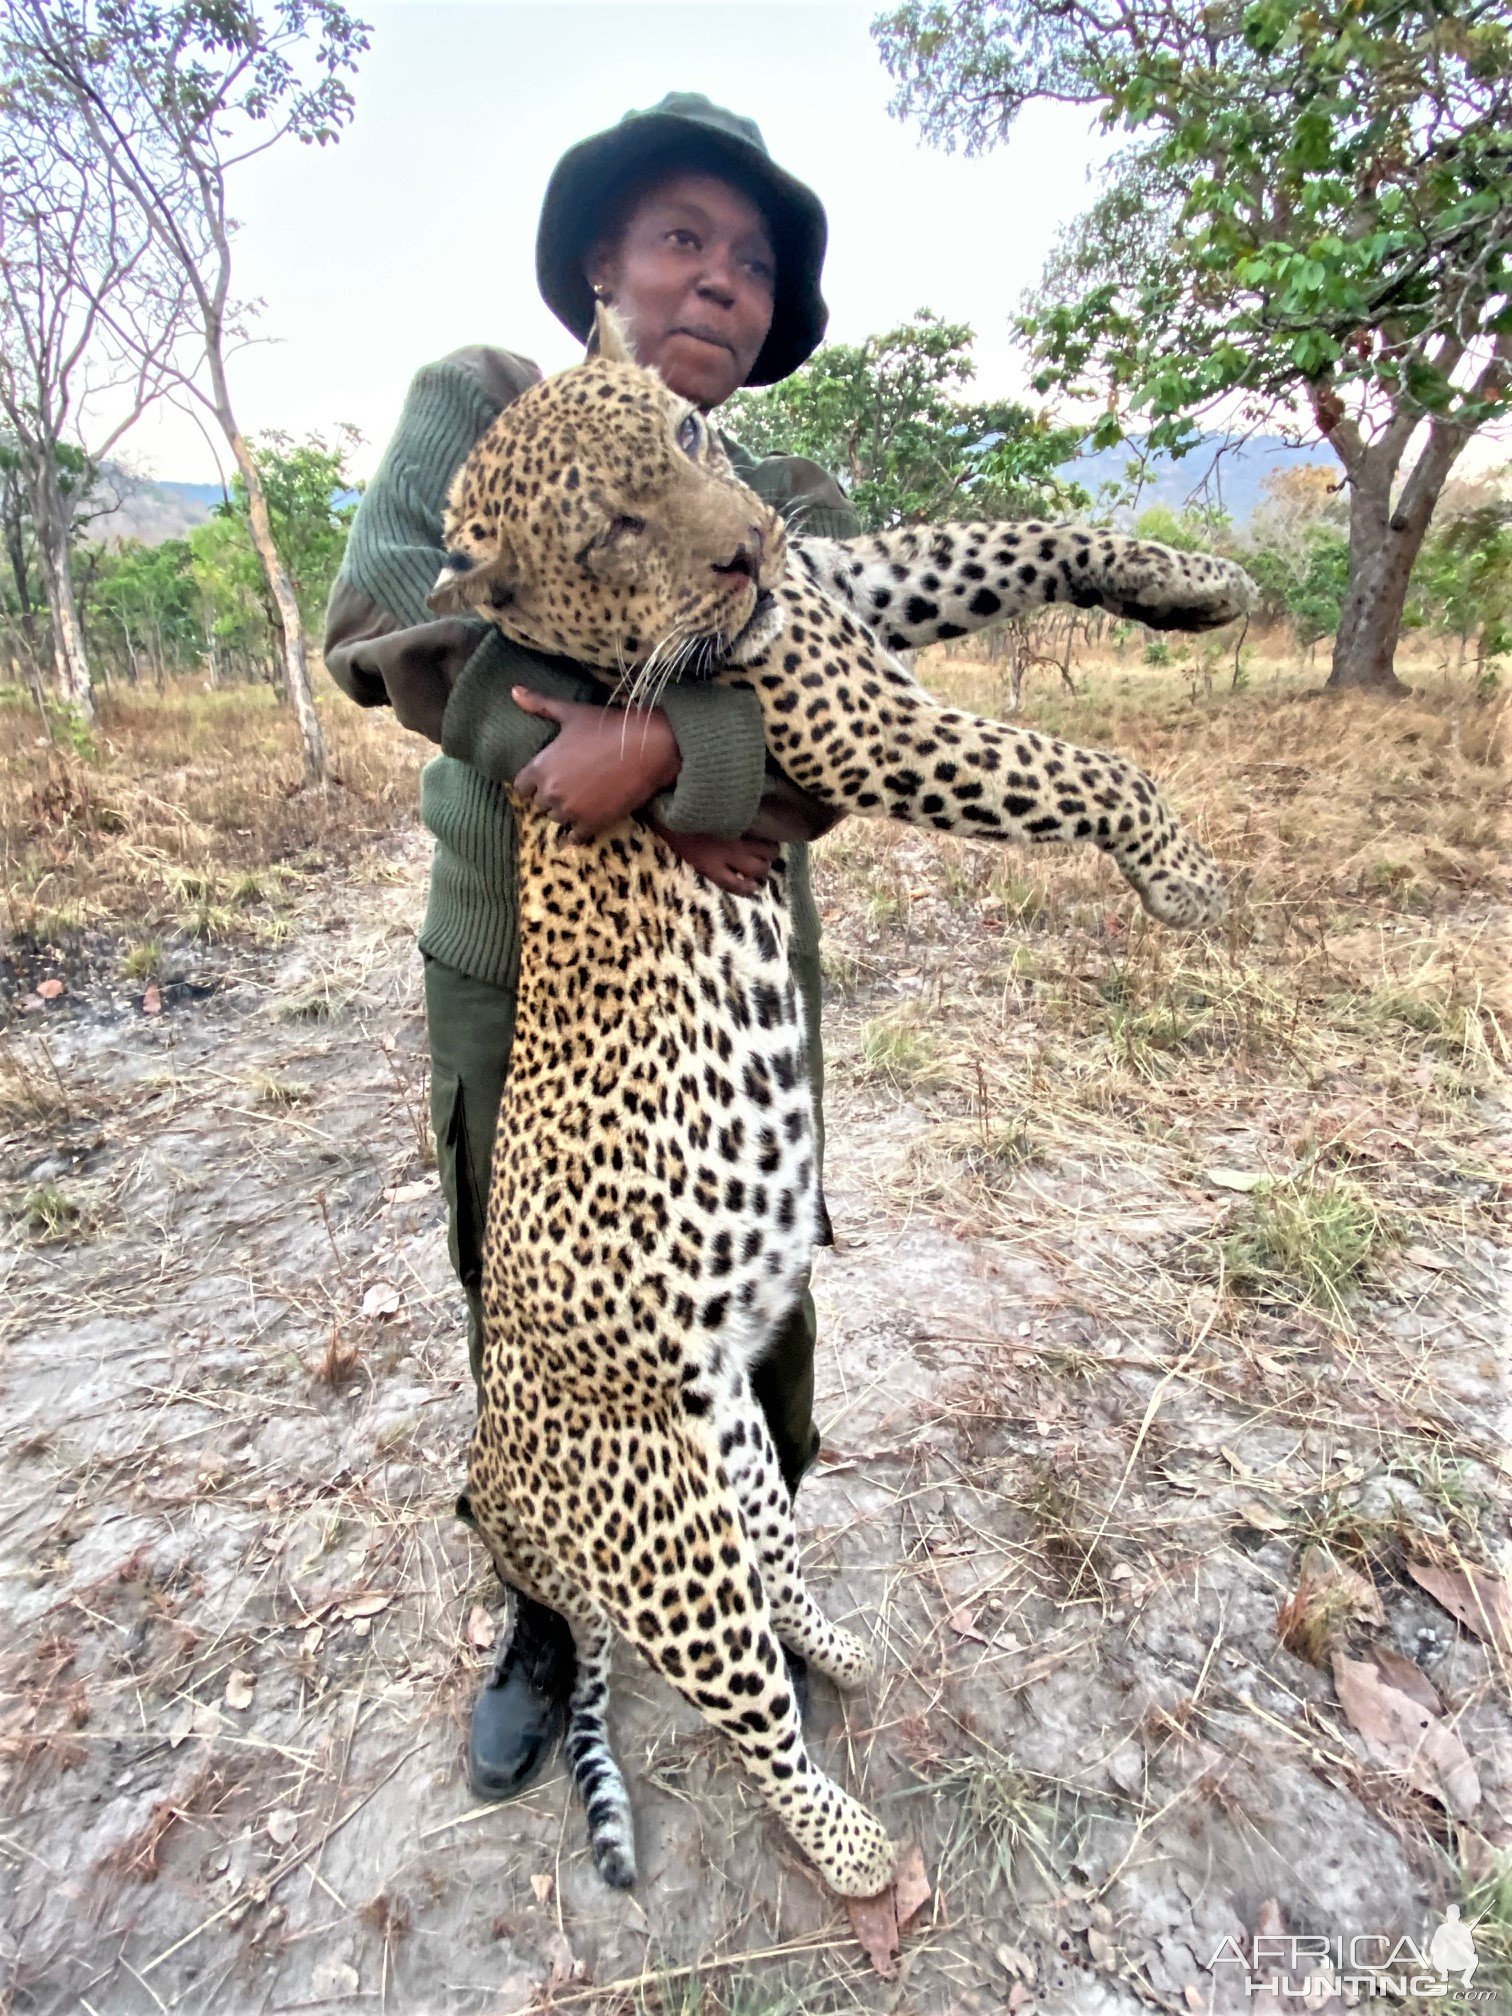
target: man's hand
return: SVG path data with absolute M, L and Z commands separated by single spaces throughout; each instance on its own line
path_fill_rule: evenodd
M 756 894 L 780 852 L 777 843 L 749 836 L 734 838 L 672 831 L 652 816 L 646 822 L 679 858 L 725 891 L 746 897 Z
M 511 695 L 522 711 L 558 723 L 559 733 L 514 779 L 514 789 L 525 799 L 535 801 L 578 839 L 588 840 L 645 804 L 675 781 L 681 767 L 681 756 L 667 715 L 659 709 L 632 711 L 550 699 L 517 685 Z

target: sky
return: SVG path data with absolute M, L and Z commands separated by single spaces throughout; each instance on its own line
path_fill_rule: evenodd
M 465 344 L 488 343 L 526 353 L 548 370 L 573 362 L 576 345 L 536 295 L 532 243 L 550 168 L 570 144 L 675 89 L 696 90 L 758 121 L 774 158 L 814 186 L 830 213 L 830 251 L 825 277 L 832 338 L 854 342 L 927 308 L 974 325 L 982 395 L 1023 393 L 1025 365 L 1009 339 L 1009 319 L 1038 276 L 1057 233 L 1091 198 L 1089 178 L 1111 146 L 1083 108 L 1031 107 L 999 150 L 975 161 L 933 150 L 886 112 L 891 86 L 867 30 L 876 7 L 811 0 L 803 6 L 694 0 L 672 5 L 422 1 L 390 6 L 349 1 L 372 25 L 371 47 L 355 81 L 356 117 L 337 146 L 317 150 L 289 142 L 244 170 L 231 193 L 239 220 L 235 293 L 262 301 L 254 343 L 231 361 L 233 397 L 246 432 L 280 428 L 297 437 L 346 421 L 363 434 L 353 473 L 369 475 L 397 418 L 407 383 L 419 366 Z M 158 480 L 215 481 L 218 461 L 190 418 L 161 407 L 124 439 L 120 458 Z

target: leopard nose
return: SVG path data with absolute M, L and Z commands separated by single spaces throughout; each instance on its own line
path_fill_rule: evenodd
M 741 575 L 754 582 L 758 580 L 764 552 L 764 540 L 760 529 L 752 526 L 729 559 L 723 563 L 715 563 L 714 571 L 723 574 Z

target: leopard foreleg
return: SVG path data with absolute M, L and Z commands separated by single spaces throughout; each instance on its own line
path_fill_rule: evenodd
M 1011 521 L 958 523 L 900 528 L 843 540 L 804 537 L 789 543 L 789 567 L 848 606 L 891 650 L 911 649 L 961 636 L 1052 603 L 1099 608 L 1153 628 L 1203 632 L 1241 617 L 1256 605 L 1255 585 L 1237 563 L 1215 556 L 1183 552 L 1103 528 Z
M 829 597 L 789 582 L 781 590 L 788 620 L 778 642 L 729 676 L 758 693 L 771 753 L 794 783 L 841 810 L 980 839 L 1035 845 L 1086 841 L 1108 854 L 1158 921 L 1185 929 L 1218 921 L 1226 910 L 1220 878 L 1210 856 L 1179 825 L 1152 779 L 1123 758 L 943 706 Z

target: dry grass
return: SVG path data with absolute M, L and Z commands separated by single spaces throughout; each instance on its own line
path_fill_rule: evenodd
M 1105 1891 L 1140 1868 L 1167 1813 L 1185 1799 L 1221 1804 L 1222 1782 L 1185 1767 L 1183 1743 L 1232 1759 L 1255 1697 L 1230 1691 L 1228 1665 L 1264 1675 L 1288 1738 L 1327 1775 L 1355 1767 L 1328 1678 L 1335 1649 L 1417 1641 L 1411 1561 L 1496 1564 L 1503 1544 L 1501 1457 L 1485 1408 L 1495 1381 L 1494 1247 L 1507 1175 L 1500 1115 L 1512 1056 L 1507 930 L 1505 703 L 1434 671 L 1400 704 L 1323 697 L 1318 678 L 1266 664 L 1239 692 L 1131 661 L 1082 667 L 1080 693 L 1032 692 L 1034 726 L 1133 757 L 1154 773 L 1228 874 L 1232 908 L 1221 932 L 1193 939 L 1152 928 L 1109 866 L 1089 850 L 1002 851 L 851 821 L 820 845 L 816 875 L 829 965 L 830 1137 L 869 1121 L 887 1142 L 866 1168 L 867 1192 L 895 1223 L 926 1214 L 966 1240 L 993 1298 L 936 1391 L 937 1419 L 959 1455 L 950 1501 L 972 1541 L 989 1531 L 1009 1566 L 981 1589 L 1051 1604 L 1069 1636 L 1090 1613 L 1096 1671 L 1143 1608 L 1211 1589 L 1265 1627 L 1231 1654 L 1220 1620 L 1181 1699 L 1160 1703 L 1139 1731 L 1147 1756 L 1168 1747 L 1175 1789 L 1121 1779 L 1135 1832 Z M 1441 1815 L 1368 1774 L 1356 1780 L 1364 1804 L 1385 1811 L 1447 1895 L 1473 1891 L 1493 1922 L 1505 1915 L 1505 1867 L 1477 1836 L 1443 1846 Z M 927 654 L 919 675 L 940 696 L 990 715 L 1008 715 L 1006 680 L 977 652 Z M 960 1638 L 995 1676 L 1004 1657 L 990 1599 L 941 1597 L 947 1647 Z M 900 1138 L 885 1116 L 901 1088 L 926 1117 Z
M 159 976 L 171 940 L 276 942 L 282 936 L 288 891 L 296 878 L 340 864 L 391 830 L 413 805 L 424 745 L 398 727 L 386 710 L 360 710 L 319 677 L 318 704 L 332 759 L 333 783 L 325 790 L 306 789 L 293 717 L 268 687 L 242 685 L 208 692 L 199 680 L 171 681 L 164 693 L 116 688 L 101 694 L 99 728 L 76 745 L 48 741 L 29 698 L 13 688 L 0 692 L 0 841 L 4 851 L 6 947 L 22 979 L 49 948 L 68 961 L 104 943 L 118 945 L 110 962 L 123 979 L 144 982 Z
M 1512 982 L 1501 945 L 1509 878 L 1504 856 L 1506 704 L 1476 700 L 1468 686 L 1442 682 L 1400 704 L 1328 700 L 1310 680 L 1278 672 L 1240 692 L 1195 701 L 1178 673 L 1105 664 L 1083 674 L 1082 693 L 1033 695 L 1035 726 L 1133 756 L 1157 775 L 1230 876 L 1231 912 L 1221 933 L 1191 939 L 1152 928 L 1115 874 L 1093 850 L 996 850 L 853 820 L 820 845 L 817 868 L 837 1007 L 860 1018 L 856 1069 L 936 1095 L 942 1120 L 972 1110 L 977 1126 L 1088 1140 L 1139 1135 L 1148 1144 L 1192 1133 L 1206 1102 L 1228 1107 L 1241 1080 L 1296 1086 L 1314 1113 L 1311 1136 L 1286 1142 L 1284 1162 L 1256 1173 L 1306 1192 L 1295 1218 L 1351 1220 L 1342 1249 L 1312 1269 L 1311 1239 L 1277 1273 L 1311 1281 L 1304 1299 L 1336 1304 L 1381 1239 L 1368 1196 L 1382 1147 L 1352 1137 L 1358 1117 L 1330 1111 L 1330 1079 L 1363 1080 L 1441 1135 L 1456 1134 L 1466 1099 L 1502 1079 L 1511 1058 Z M 929 653 L 919 671 L 941 696 L 990 714 L 1006 711 L 1001 678 L 985 660 Z M 1273 1217 L 1291 1193 L 1272 1187 Z

